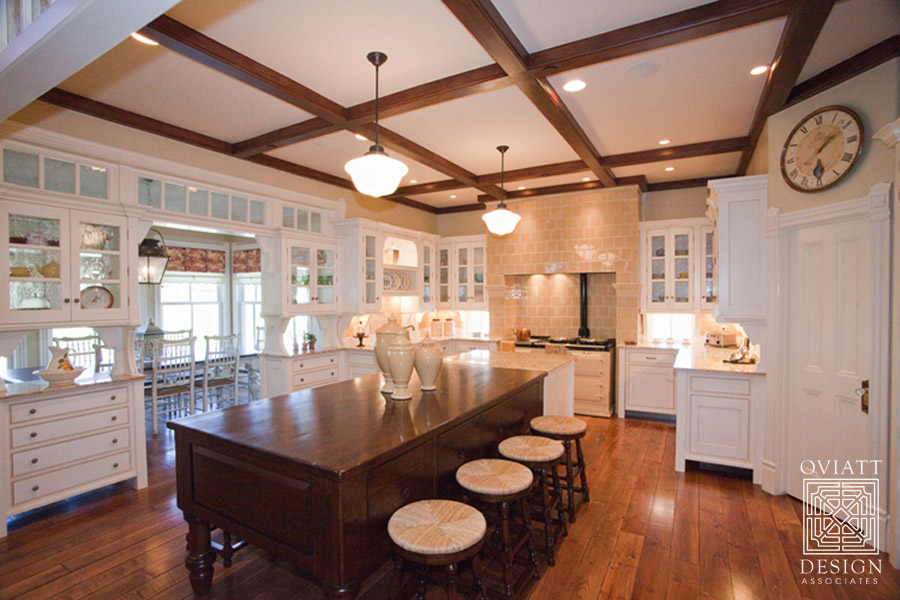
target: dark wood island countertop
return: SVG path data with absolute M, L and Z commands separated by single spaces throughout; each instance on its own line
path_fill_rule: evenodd
M 527 431 L 530 418 L 541 414 L 544 372 L 445 362 L 434 392 L 421 392 L 416 374 L 410 383 L 411 400 L 395 401 L 380 393 L 381 375 L 373 375 L 189 417 L 167 424 L 175 432 L 178 505 L 190 526 L 187 564 L 196 594 L 209 592 L 215 555 L 210 548 L 209 531 L 214 526 L 289 559 L 312 579 L 321 583 L 330 597 L 354 597 L 363 578 L 390 557 L 385 527 L 390 514 L 402 505 L 419 499 L 454 496 L 453 474 L 460 464 L 484 456 L 496 456 L 496 445 L 504 438 Z

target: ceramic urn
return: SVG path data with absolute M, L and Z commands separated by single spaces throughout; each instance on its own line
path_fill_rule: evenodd
M 421 390 L 426 391 L 431 391 L 435 390 L 435 383 L 442 366 L 443 357 L 440 350 L 431 338 L 427 331 L 420 345 L 415 351 L 415 356 L 414 360 L 415 368 L 421 382 Z
M 392 314 L 388 319 L 386 323 L 376 331 L 376 339 L 374 348 L 374 352 L 377 365 L 382 373 L 384 378 L 384 384 L 381 390 L 384 393 L 392 393 L 394 389 L 388 357 L 388 350 L 390 346 L 394 344 L 402 337 L 408 340 L 408 333 L 397 321 L 396 317 Z
M 392 400 L 409 400 L 411 396 L 408 385 L 411 378 L 414 366 L 414 347 L 407 336 L 399 336 L 396 342 L 388 347 L 388 356 L 391 376 L 394 390 L 391 396 Z

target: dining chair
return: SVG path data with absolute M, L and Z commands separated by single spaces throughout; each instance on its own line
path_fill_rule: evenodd
M 73 367 L 82 367 L 89 372 L 99 372 L 99 353 L 95 346 L 101 343 L 99 336 L 94 335 L 79 337 L 53 337 L 51 342 L 55 345 L 69 350 L 68 358 Z
M 164 331 L 162 338 L 167 341 L 173 341 L 186 339 L 192 337 L 192 329 L 185 329 L 183 330 L 174 330 Z
M 194 345 L 196 338 L 191 337 L 174 341 L 156 340 L 152 343 L 152 363 L 150 384 L 145 389 L 145 403 L 150 403 L 153 435 L 158 434 L 158 418 L 160 414 L 175 414 L 183 411 L 193 415 L 195 386 L 195 360 Z
M 224 407 L 225 401 L 225 390 L 231 388 L 231 405 L 236 405 L 238 401 L 239 353 L 239 333 L 228 336 L 204 336 L 206 347 L 206 354 L 203 365 L 202 394 L 202 411 L 208 411 L 210 407 L 210 392 L 214 391 L 218 394 L 220 406 Z
M 113 348 L 102 343 L 94 344 L 96 354 L 96 372 L 106 372 L 111 371 L 115 361 L 115 351 Z

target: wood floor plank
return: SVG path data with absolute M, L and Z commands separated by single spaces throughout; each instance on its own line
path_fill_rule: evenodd
M 733 600 L 734 597 L 728 548 L 727 531 L 724 513 L 699 510 L 699 581 L 703 582 L 700 588 L 700 595 L 702 600 Z
M 633 597 L 633 589 L 644 539 L 643 536 L 624 531 L 620 531 L 617 537 L 612 556 L 602 586 L 599 598 L 613 600 L 625 600 Z
M 635 579 L 634 590 L 634 597 L 650 600 L 664 600 L 667 596 L 670 573 L 672 530 L 670 525 L 664 525 L 657 523 L 649 523 L 646 529 L 641 555 L 641 559 Z

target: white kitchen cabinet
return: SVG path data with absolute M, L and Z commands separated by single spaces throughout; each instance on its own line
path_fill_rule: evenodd
M 289 314 L 320 314 L 334 313 L 337 309 L 337 301 L 336 286 L 337 250 L 335 245 L 330 243 L 292 241 L 286 245 L 287 283 L 287 306 Z
M 437 245 L 437 271 L 438 281 L 436 307 L 458 310 L 488 310 L 488 300 L 485 283 L 487 258 L 486 251 L 486 236 L 480 235 L 442 238 Z
M 42 391 L 20 393 L 11 385 L 9 395 L 0 402 L 0 513 L 3 518 L 0 528 L 0 537 L 5 537 L 7 517 L 117 482 L 132 479 L 137 490 L 147 486 L 147 472 L 143 402 L 142 377 L 131 381 L 104 382 L 55 391 L 48 387 Z M 37 389 L 37 384 L 20 385 Z
M 444 242 L 439 242 L 436 247 L 437 249 L 437 289 L 436 306 L 439 308 L 452 308 L 454 304 L 451 292 L 453 285 L 451 281 L 451 273 L 452 269 L 451 260 L 453 249 L 452 243 Z
M 452 342 L 454 354 L 457 354 L 473 350 L 487 350 L 498 351 L 498 343 L 487 340 L 477 340 L 457 339 Z
M 700 310 L 714 312 L 717 306 L 718 296 L 718 272 L 715 228 L 711 225 L 705 225 L 700 228 L 698 256 L 700 260 L 699 278 L 700 282 Z
M 684 472 L 686 459 L 709 463 L 752 469 L 754 483 L 761 483 L 762 451 L 762 407 L 763 379 L 759 374 L 727 373 L 677 369 L 676 374 L 677 417 L 676 422 L 676 471 Z
M 8 268 L 0 270 L 0 286 L 6 290 L 0 297 L 0 323 L 15 329 L 30 324 L 44 327 L 77 323 L 104 324 L 127 321 L 129 316 L 131 241 L 128 234 L 128 219 L 124 216 L 78 210 L 69 210 L 51 206 L 2 201 L 0 207 L 0 252 L 9 258 Z
M 629 411 L 662 415 L 674 415 L 676 411 L 674 389 L 674 375 L 673 366 L 677 351 L 673 349 L 645 348 L 619 348 L 621 358 L 619 372 L 619 416 L 625 416 L 625 411 Z
M 690 227 L 670 227 L 663 229 L 648 229 L 645 236 L 646 276 L 644 288 L 646 306 L 651 310 L 682 311 L 695 309 L 694 273 L 695 267 L 694 229 Z
M 613 352 L 583 351 L 570 350 L 569 354 L 575 358 L 574 369 L 574 413 L 579 414 L 606 417 L 612 417 L 614 410 L 612 390 L 612 370 Z
M 348 348 L 341 351 L 342 371 L 342 379 L 353 379 L 359 377 L 375 374 L 379 372 L 376 362 L 373 350 L 352 349 Z
M 340 361 L 339 350 L 328 352 L 318 352 L 293 356 L 262 355 L 260 363 L 261 373 L 261 394 L 263 398 L 282 395 L 295 391 L 338 382 L 340 378 Z
M 765 320 L 765 212 L 767 208 L 767 175 L 753 176 L 709 181 L 708 213 L 716 218 L 716 240 L 718 275 L 718 297 L 716 321 L 721 322 L 738 322 L 745 323 Z
M 430 240 L 423 240 L 421 247 L 422 255 L 421 266 L 421 301 L 420 310 L 427 310 L 435 306 L 435 288 L 436 274 L 435 270 L 436 250 L 435 244 Z

